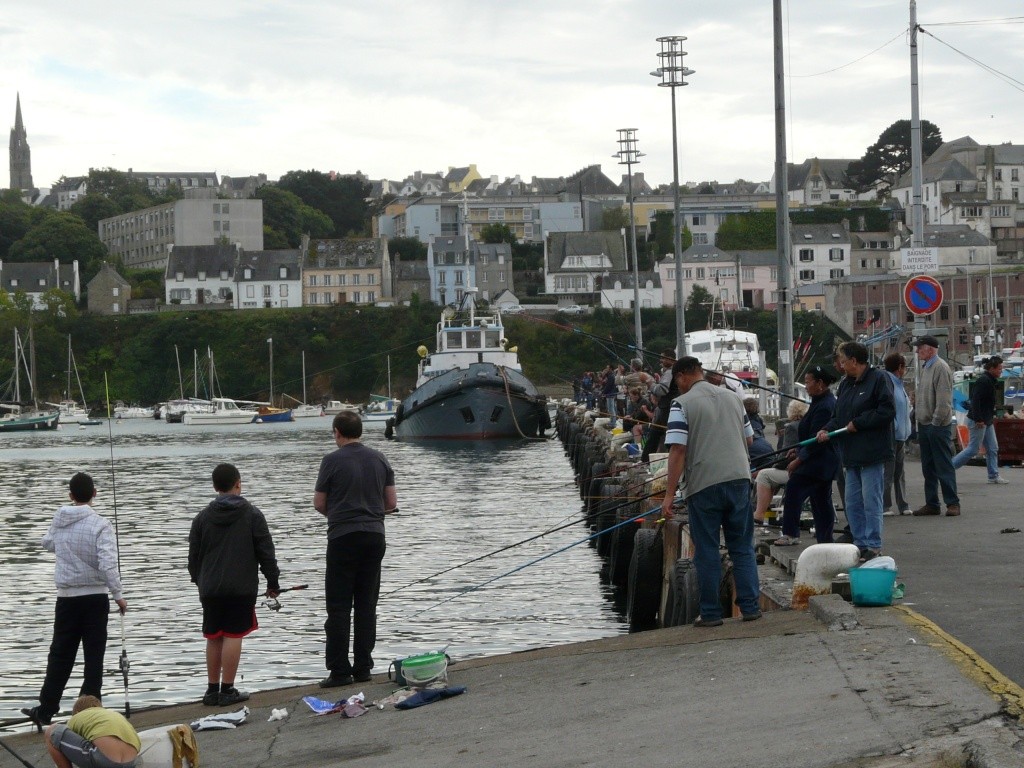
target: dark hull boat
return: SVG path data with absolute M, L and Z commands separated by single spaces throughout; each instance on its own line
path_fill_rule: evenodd
M 473 306 L 472 289 L 466 293 L 470 299 L 468 317 L 446 308 L 438 325 L 436 351 L 430 355 L 425 346 L 418 349 L 421 359 L 416 389 L 399 406 L 393 420 L 389 421 L 385 434 L 403 440 L 479 440 L 531 438 L 541 436 L 551 426 L 545 398 L 522 372 L 516 347 L 508 348 L 500 313 L 489 316 L 476 316 Z

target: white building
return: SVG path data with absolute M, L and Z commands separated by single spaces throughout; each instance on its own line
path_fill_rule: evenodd
M 791 225 L 792 261 L 793 284 L 803 284 L 843 278 L 851 274 L 851 254 L 852 248 L 849 231 L 841 224 L 812 224 L 808 225 Z
M 59 289 L 73 296 L 77 303 L 81 295 L 78 261 L 74 260 L 71 264 L 62 264 L 55 258 L 52 262 L 4 262 L 0 259 L 0 288 L 12 296 L 21 291 L 31 299 L 34 310 L 43 308 L 42 297 L 48 290 Z

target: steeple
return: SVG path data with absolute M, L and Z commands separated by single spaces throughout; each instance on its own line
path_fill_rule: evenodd
M 31 163 L 30 150 L 27 140 L 27 134 L 24 127 L 20 103 L 20 91 L 16 99 L 16 113 L 15 126 L 11 129 L 9 149 L 10 153 L 10 188 L 16 190 L 34 190 L 31 173 Z

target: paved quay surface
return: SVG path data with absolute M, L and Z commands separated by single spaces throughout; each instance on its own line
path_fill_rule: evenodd
M 449 683 L 469 686 L 467 694 L 409 711 L 375 709 L 350 721 L 335 715 L 313 717 L 300 698 L 323 693 L 313 686 L 260 692 L 252 696 L 250 721 L 236 730 L 197 733 L 202 765 L 292 768 L 311 766 L 571 766 L 786 766 L 790 768 L 925 766 L 999 768 L 1024 765 L 1024 729 L 1019 718 L 1024 698 L 1015 686 L 999 695 L 967 664 L 962 652 L 901 608 L 853 608 L 834 595 L 815 599 L 821 619 L 807 612 L 778 611 L 755 623 L 732 620 L 713 630 L 682 627 L 454 663 Z M 132 721 L 139 729 L 188 721 L 216 710 L 192 704 L 135 714 Z M 38 734 L 9 737 L 7 744 L 32 766 L 49 766 Z M 335 690 L 338 699 L 364 690 L 369 700 L 385 696 L 395 688 L 379 675 L 369 684 Z M 827 629 L 836 614 L 860 623 L 843 632 Z M 285 721 L 267 722 L 271 709 L 285 706 L 291 715 Z M 24 764 L 2 750 L 0 768 L 18 768 Z

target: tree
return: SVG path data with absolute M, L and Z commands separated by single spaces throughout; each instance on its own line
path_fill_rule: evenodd
M 428 250 L 426 245 L 414 237 L 396 237 L 388 239 L 388 250 L 390 255 L 403 261 L 409 261 L 422 260 L 426 259 Z
M 655 245 L 653 260 L 657 262 L 667 254 L 674 254 L 674 232 L 673 225 L 674 213 L 670 210 L 660 210 L 655 212 L 655 216 L 653 224 L 653 238 Z M 692 234 L 684 224 L 681 234 L 681 250 L 684 251 L 692 245 Z
M 69 211 L 83 220 L 88 228 L 98 233 L 98 221 L 116 216 L 124 212 L 113 200 L 100 193 L 90 192 L 78 200 L 70 207 Z
M 507 243 L 514 246 L 517 242 L 517 238 L 515 234 L 508 225 L 500 223 L 492 223 L 486 225 L 481 228 L 481 240 L 485 243 L 491 244 L 502 243 Z
M 622 207 L 615 207 L 602 209 L 601 218 L 600 229 L 606 231 L 617 231 L 629 227 L 629 217 L 626 209 Z
M 15 191 L 13 192 L 5 192 L 0 200 L 0 259 L 6 258 L 11 246 L 25 235 L 32 225 L 32 208 L 21 200 L 20 195 Z
M 30 229 L 21 239 L 12 245 L 8 255 L 11 261 L 22 262 L 31 262 L 59 260 L 63 265 L 78 260 L 82 275 L 82 284 L 86 283 L 98 272 L 103 260 L 107 258 L 107 251 L 95 231 L 88 229 L 82 219 L 68 212 L 50 212 Z
M 898 120 L 887 128 L 867 150 L 862 158 L 851 163 L 847 171 L 847 180 L 859 193 L 877 188 L 879 197 L 886 197 L 899 178 L 911 168 L 911 125 L 909 120 Z M 926 120 L 921 120 L 922 157 L 926 158 L 942 145 L 941 131 L 936 125 Z
M 89 194 L 98 194 L 108 198 L 116 204 L 122 213 L 143 209 L 156 204 L 155 198 L 144 181 L 112 168 L 102 169 L 90 169 L 87 184 Z
M 687 311 L 694 311 L 703 309 L 707 306 L 710 306 L 713 300 L 712 294 L 705 288 L 698 284 L 694 284 L 691 290 L 688 298 L 686 307 Z
M 304 171 L 291 171 L 282 176 L 278 183 L 278 188 L 295 193 L 304 203 L 325 213 L 334 223 L 334 237 L 363 236 L 369 232 L 369 208 L 367 202 L 371 191 L 369 183 L 360 177 L 349 175 L 330 175 L 314 170 Z

